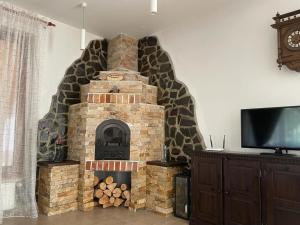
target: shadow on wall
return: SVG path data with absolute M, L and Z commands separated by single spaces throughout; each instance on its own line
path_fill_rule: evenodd
M 205 146 L 204 140 L 197 126 L 194 109 L 194 101 L 192 97 L 189 93 L 188 88 L 182 83 L 176 79 L 174 70 L 172 64 L 172 62 L 167 52 L 162 49 L 157 38 L 152 36 L 148 37 L 145 37 L 139 40 L 139 47 L 138 58 L 139 70 L 143 76 L 149 77 L 150 84 L 158 87 L 158 104 L 165 106 L 165 144 L 170 149 L 171 159 L 173 160 L 190 162 L 190 156 L 191 151 L 199 150 L 203 150 Z
M 58 88 L 57 93 L 53 96 L 49 112 L 39 121 L 38 132 L 38 156 L 37 154 L 38 161 L 52 161 L 55 156 L 55 142 L 59 136 L 62 140 L 62 147 L 64 152 L 67 152 L 67 140 L 68 118 L 69 105 L 80 103 L 80 85 L 89 83 L 99 72 L 107 69 L 107 40 L 92 40 L 82 54 L 80 58 L 75 61 L 67 70 Z

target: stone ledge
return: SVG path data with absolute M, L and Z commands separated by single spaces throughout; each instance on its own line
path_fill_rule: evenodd
M 37 165 L 39 167 L 48 167 L 52 168 L 50 167 L 62 166 L 77 165 L 81 163 L 78 161 L 71 160 L 67 160 L 63 162 L 56 162 L 42 161 L 38 162 Z
M 179 167 L 177 166 L 183 167 L 189 165 L 186 162 L 174 161 L 165 162 L 157 160 L 153 161 L 149 161 L 148 160 L 147 165 L 151 165 L 163 167 Z

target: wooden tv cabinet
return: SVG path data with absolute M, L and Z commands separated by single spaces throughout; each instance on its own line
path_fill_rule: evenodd
M 190 225 L 300 225 L 300 157 L 280 156 L 264 156 L 257 154 L 225 151 L 221 152 L 215 152 L 200 151 L 192 153 L 192 180 L 191 184 L 192 194 L 192 212 L 190 221 Z

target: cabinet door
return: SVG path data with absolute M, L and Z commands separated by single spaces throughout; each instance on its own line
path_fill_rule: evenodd
M 281 164 L 263 163 L 263 178 L 264 190 L 263 188 L 264 204 L 265 224 L 270 225 L 300 225 L 300 165 L 295 165 Z
M 192 214 L 190 222 L 191 225 L 221 225 L 222 223 L 222 171 L 222 158 L 203 158 L 197 155 L 192 158 L 192 186 L 191 184 L 192 194 L 191 198 L 192 204 Z
M 226 158 L 224 161 L 224 225 L 261 225 L 261 193 L 260 188 L 261 174 L 260 165 L 259 161 L 241 160 Z

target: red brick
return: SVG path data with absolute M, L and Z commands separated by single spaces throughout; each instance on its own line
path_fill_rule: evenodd
M 141 96 L 140 95 L 136 95 L 135 98 L 135 103 L 140 103 L 141 101 Z
M 86 170 L 90 170 L 91 168 L 91 161 L 87 161 L 89 162 L 86 162 Z
M 96 162 L 94 160 L 92 163 L 92 170 L 95 170 L 96 168 Z
M 103 167 L 103 171 L 108 171 L 108 162 L 107 161 L 103 161 L 104 166 Z
M 106 103 L 110 103 L 110 100 L 111 96 L 112 95 L 108 94 L 106 96 Z
M 100 103 L 104 103 L 105 101 L 105 94 L 101 94 L 100 97 Z
M 120 171 L 125 171 L 126 169 L 126 162 L 121 162 L 121 167 Z
M 120 171 L 120 163 L 121 165 L 120 161 L 116 161 L 118 162 L 115 162 L 115 169 L 116 171 Z
M 109 164 L 109 171 L 114 171 L 114 161 L 110 161 Z
M 102 161 L 98 161 L 97 164 L 97 168 L 98 170 L 102 170 Z
M 100 95 L 98 94 L 94 94 L 94 101 L 92 102 L 96 103 L 100 103 Z
M 118 97 L 114 94 L 111 95 L 110 103 L 116 103 L 116 98 Z
M 131 168 L 132 162 L 127 162 L 126 171 L 131 171 Z
M 91 103 L 95 103 L 94 102 L 95 95 L 94 94 L 90 95 L 93 97 L 91 97 L 89 102 Z

